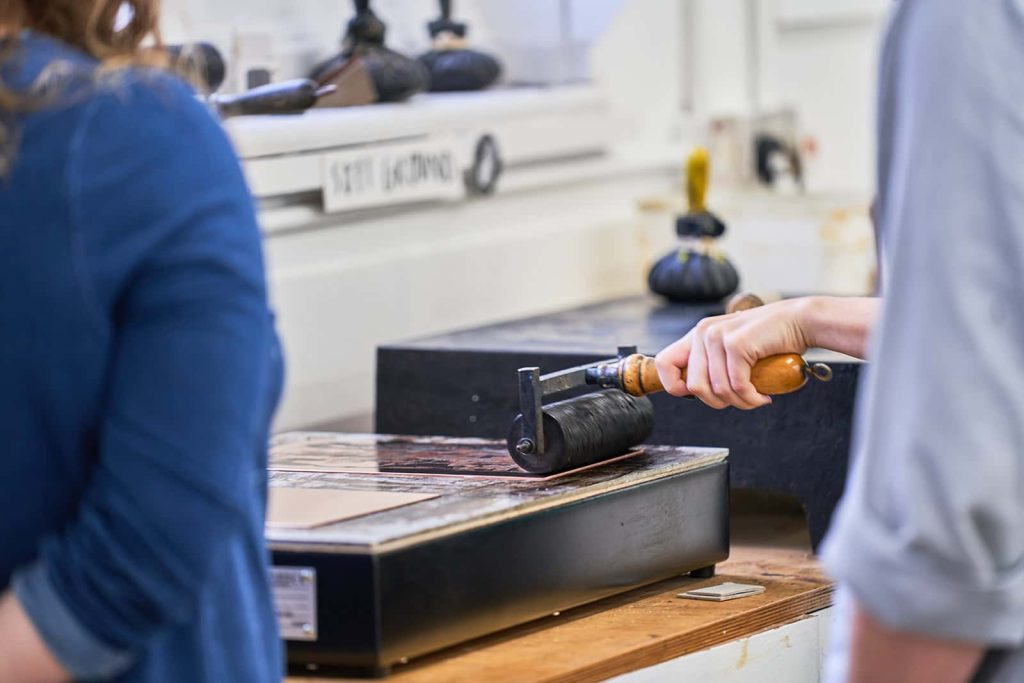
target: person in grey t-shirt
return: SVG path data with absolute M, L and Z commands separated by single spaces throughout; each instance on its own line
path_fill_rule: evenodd
M 836 624 L 826 669 L 829 683 L 1024 681 L 1024 0 L 903 0 L 896 4 L 881 59 L 877 218 L 885 300 L 810 297 L 707 320 L 658 356 L 660 377 L 673 395 L 693 394 L 715 407 L 755 408 L 770 402 L 749 384 L 750 366 L 761 357 L 819 346 L 870 359 L 857 409 L 853 464 L 846 493 L 825 543 L 824 564 L 840 584 Z M 687 385 L 679 379 L 680 368 L 689 366 Z

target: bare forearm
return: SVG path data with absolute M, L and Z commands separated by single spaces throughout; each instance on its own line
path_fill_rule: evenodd
M 801 300 L 800 313 L 801 325 L 809 346 L 827 349 L 863 359 L 867 356 L 868 343 L 881 307 L 881 299 L 870 297 L 833 297 L 815 296 Z
M 69 679 L 67 674 L 46 647 L 32 623 L 10 591 L 0 596 L 0 683 L 60 683 Z
M 921 635 L 895 631 L 880 623 L 866 611 L 857 606 L 854 612 L 848 683 L 966 683 L 977 668 L 983 655 L 983 647 L 977 644 L 937 639 Z

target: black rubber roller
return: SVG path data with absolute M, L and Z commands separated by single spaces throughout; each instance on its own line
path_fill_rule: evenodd
M 645 397 L 637 398 L 616 390 L 606 390 L 551 404 L 543 407 L 543 425 L 546 447 L 543 453 L 522 453 L 516 448 L 523 437 L 521 414 L 514 420 L 508 439 L 508 451 L 515 462 L 526 471 L 537 474 L 550 474 L 587 465 L 624 454 L 631 448 L 645 441 L 653 429 L 654 419 L 653 404 Z

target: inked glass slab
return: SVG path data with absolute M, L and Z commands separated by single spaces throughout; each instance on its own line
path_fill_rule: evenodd
M 345 435 L 344 442 L 332 435 L 311 434 L 302 439 L 276 444 L 272 450 L 268 467 L 271 471 L 351 474 L 377 474 L 501 478 L 517 478 L 535 480 L 549 480 L 634 457 L 642 453 L 641 449 L 632 450 L 618 457 L 551 475 L 538 475 L 525 472 L 511 458 L 502 443 L 491 440 L 441 437 L 416 437 L 373 435 Z

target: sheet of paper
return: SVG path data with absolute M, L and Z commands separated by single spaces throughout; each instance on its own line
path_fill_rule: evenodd
M 307 529 L 387 510 L 438 497 L 437 494 L 425 494 L 379 491 L 356 491 L 331 489 L 270 487 L 266 528 L 277 529 Z

